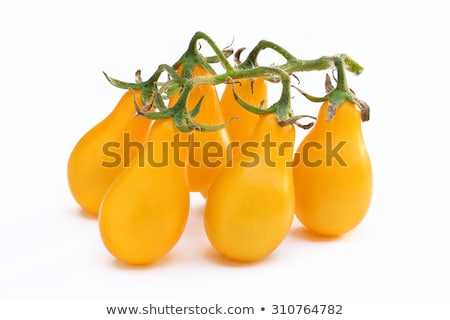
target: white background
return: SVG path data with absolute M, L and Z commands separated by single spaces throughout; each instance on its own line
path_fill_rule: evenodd
M 450 299 L 449 258 L 448 149 L 449 85 L 448 11 L 444 1 L 257 1 L 72 1 L 33 1 L 19 0 L 0 3 L 0 128 L 1 140 L 0 177 L 0 313 L 19 318 L 22 313 L 40 320 L 52 310 L 89 316 L 88 309 L 96 313 L 96 318 L 106 317 L 105 306 L 116 300 L 130 299 L 131 303 L 184 303 L 264 306 L 269 309 L 272 303 L 306 304 L 343 303 L 345 319 L 416 315 L 435 315 L 434 320 L 450 314 L 442 305 Z M 198 29 L 206 32 L 223 48 L 235 38 L 234 47 L 253 47 L 260 38 L 275 41 L 300 58 L 307 59 L 344 52 L 362 64 L 366 69 L 359 77 L 349 76 L 350 87 L 372 107 L 372 119 L 362 127 L 374 167 L 374 197 L 367 217 L 357 229 L 336 241 L 309 235 L 296 221 L 286 240 L 268 259 L 255 264 L 243 265 L 226 261 L 212 250 L 202 229 L 203 199 L 196 194 L 192 195 L 192 209 L 184 235 L 169 255 L 152 266 L 133 268 L 116 261 L 104 248 L 97 229 L 97 221 L 83 214 L 70 195 L 66 179 L 66 165 L 71 149 L 82 135 L 111 111 L 123 92 L 106 82 L 102 70 L 119 79 L 133 81 L 135 69 L 142 68 L 145 80 L 160 63 L 174 63 L 184 51 L 191 37 Z M 323 92 L 322 72 L 319 76 L 301 85 L 315 95 Z M 297 113 L 303 113 L 312 104 L 297 96 L 293 104 Z M 86 299 L 77 308 L 73 308 L 75 299 Z M 61 309 L 67 305 L 71 311 Z

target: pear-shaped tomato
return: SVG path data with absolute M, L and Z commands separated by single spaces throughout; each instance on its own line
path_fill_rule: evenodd
M 134 118 L 135 111 L 134 100 L 140 102 L 140 91 L 135 92 L 136 98 L 131 91 L 127 91 L 110 114 L 103 120 L 86 133 L 75 146 L 69 158 L 68 165 L 68 180 L 70 189 L 74 198 L 83 209 L 96 216 L 101 202 L 107 190 L 116 177 L 131 160 L 135 158 L 140 148 L 136 145 L 142 144 L 148 133 L 151 121 L 142 117 Z
M 144 151 L 144 162 L 137 158 L 133 161 L 130 167 L 123 170 L 106 194 L 101 206 L 99 216 L 99 224 L 101 236 L 106 247 L 112 255 L 129 264 L 147 264 L 153 262 L 168 253 L 177 242 L 183 231 L 188 216 L 189 206 L 189 193 L 184 166 L 179 166 L 183 159 L 176 160 L 176 155 L 171 145 L 178 133 L 172 119 L 157 120 L 152 125 Z
M 187 171 L 190 191 L 197 192 L 203 192 L 207 191 L 212 182 L 225 165 L 228 158 L 230 158 L 230 154 L 227 149 L 230 141 L 227 131 L 225 128 L 209 132 L 194 130 L 191 134 L 189 145 L 189 152 L 187 162 Z M 211 85 L 198 85 L 193 88 L 189 95 L 187 102 L 187 109 L 192 110 L 203 96 L 203 99 L 199 114 L 195 117 L 195 121 L 201 124 L 210 125 L 216 125 L 224 122 L 220 107 L 220 103 L 215 86 Z M 210 74 L 196 64 L 192 72 L 192 77 L 205 76 Z M 169 105 L 173 106 L 178 98 L 178 94 L 172 96 Z
M 328 100 L 322 105 L 316 124 L 306 136 L 297 150 L 299 163 L 294 169 L 294 177 L 296 200 L 296 215 L 305 227 L 319 234 L 330 236 L 337 236 L 345 233 L 353 229 L 362 221 L 369 207 L 372 194 L 372 171 L 371 162 L 362 136 L 360 111 L 355 104 L 347 101 L 338 106 L 333 119 L 327 121 L 328 105 Z
M 237 142 L 240 146 L 247 140 L 254 129 L 259 117 L 259 116 L 243 108 L 235 99 L 233 89 L 238 96 L 249 104 L 265 108 L 267 105 L 267 84 L 263 78 L 257 78 L 253 79 L 239 79 L 233 84 L 227 84 L 222 95 L 220 103 L 224 119 L 230 119 L 235 116 L 239 117 L 227 126 L 227 131 L 232 142 Z
M 223 169 L 210 188 L 206 202 L 204 221 L 207 235 L 213 247 L 230 259 L 247 262 L 254 261 L 264 258 L 277 248 L 286 236 L 290 228 L 294 213 L 294 191 L 292 169 L 292 155 L 295 132 L 293 126 L 280 127 L 275 114 L 269 114 L 260 117 L 254 131 L 231 164 Z

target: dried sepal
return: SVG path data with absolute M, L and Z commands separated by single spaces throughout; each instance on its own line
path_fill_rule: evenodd
M 306 118 L 310 119 L 317 120 L 317 118 L 313 116 L 307 115 L 296 115 L 285 120 L 279 121 L 279 125 L 283 127 L 284 126 L 291 125 L 293 124 L 303 129 L 307 129 L 311 128 L 314 124 L 314 122 L 311 122 L 304 124 L 300 122 L 299 121 Z
M 325 86 L 326 93 L 329 93 L 335 89 L 334 85 L 332 84 L 331 79 L 328 73 L 327 75 L 326 73 Z
M 237 49 L 234 55 L 234 60 L 235 66 L 239 66 L 242 62 L 241 63 L 240 57 L 241 53 L 247 48 L 244 47 L 242 48 Z
M 370 120 L 370 108 L 368 104 L 364 101 L 360 99 L 355 97 L 354 99 L 356 104 L 359 108 L 361 112 L 361 120 L 364 122 Z
M 326 120 L 329 121 L 333 120 L 336 114 L 338 106 L 338 104 L 332 103 L 330 100 L 327 107 Z
M 135 80 L 137 84 L 142 83 L 141 71 L 139 68 L 135 73 Z

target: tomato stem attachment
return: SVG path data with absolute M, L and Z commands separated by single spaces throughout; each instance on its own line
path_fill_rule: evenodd
M 328 94 L 324 97 L 331 102 L 328 105 L 327 120 L 332 120 L 338 107 L 346 100 L 355 103 L 359 108 L 361 112 L 361 118 L 362 122 L 370 120 L 370 109 L 367 103 L 356 97 L 354 91 L 348 87 L 345 69 L 351 68 L 357 71 L 363 69 L 360 66 L 346 55 L 339 55 L 334 57 L 334 62 L 337 73 L 337 83 L 335 89 L 333 86 L 330 78 L 327 73 L 325 81 L 325 87 Z

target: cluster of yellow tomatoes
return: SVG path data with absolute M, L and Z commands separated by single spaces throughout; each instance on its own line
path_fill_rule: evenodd
M 172 116 L 154 120 L 136 114 L 136 110 L 152 109 L 151 103 L 142 98 L 145 89 L 128 89 L 112 112 L 82 137 L 71 153 L 68 164 L 68 181 L 73 197 L 84 210 L 98 217 L 100 234 L 104 244 L 111 254 L 128 264 L 148 264 L 167 254 L 181 237 L 189 214 L 190 192 L 201 192 L 205 198 L 204 225 L 208 238 L 215 249 L 230 259 L 249 262 L 263 259 L 276 249 L 287 235 L 295 215 L 307 229 L 323 235 L 338 236 L 351 230 L 360 223 L 368 210 L 372 191 L 372 169 L 361 131 L 361 111 L 355 101 L 344 100 L 332 106 L 332 99 L 324 99 L 315 123 L 298 148 L 294 150 L 295 129 L 293 123 L 282 123 L 276 113 L 255 114 L 245 109 L 239 101 L 267 110 L 267 77 L 239 77 L 238 81 L 228 79 L 221 98 L 217 94 L 215 83 L 196 85 L 190 91 L 185 105 L 187 113 L 195 111 L 195 122 L 213 126 L 234 118 L 228 125 L 210 131 L 192 127 L 193 131 L 179 130 Z M 212 71 L 195 62 L 188 73 L 190 78 L 214 76 Z M 183 88 L 167 97 L 168 110 L 176 104 Z M 175 71 L 181 76 L 185 62 L 176 65 Z M 125 135 L 131 144 L 123 143 Z

